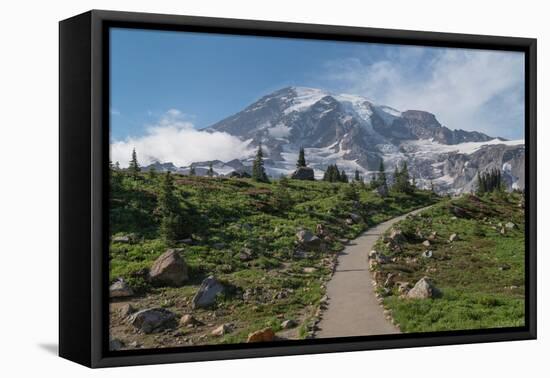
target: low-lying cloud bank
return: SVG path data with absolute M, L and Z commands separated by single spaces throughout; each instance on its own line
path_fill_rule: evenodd
M 156 161 L 165 162 L 170 162 L 179 167 L 188 165 L 193 162 L 215 160 L 227 161 L 248 156 L 253 153 L 253 149 L 248 147 L 249 142 L 240 139 L 224 132 L 213 132 L 201 131 L 194 128 L 192 123 L 185 121 L 183 115 L 179 110 L 171 109 L 156 124 L 149 127 L 145 135 L 137 137 L 129 137 L 125 140 L 112 142 L 110 148 L 110 155 L 112 163 L 119 162 L 121 167 L 127 167 L 134 147 L 138 156 L 138 160 L 141 165 L 147 165 Z

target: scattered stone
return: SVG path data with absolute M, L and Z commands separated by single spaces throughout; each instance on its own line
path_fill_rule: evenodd
M 291 179 L 302 180 L 308 180 L 313 181 L 314 179 L 314 171 L 312 168 L 308 167 L 299 167 L 291 174 Z
M 501 271 L 506 271 L 511 269 L 511 266 L 507 264 L 504 264 L 498 267 L 500 268 L 497 268 Z
M 129 344 L 127 345 L 132 348 L 137 348 L 141 346 L 137 341 L 134 341 Z
M 505 225 L 506 228 L 512 230 L 510 229 L 515 229 L 517 227 L 516 224 L 515 224 L 512 222 L 507 222 Z
M 396 274 L 392 273 L 388 273 L 388 274 L 384 283 L 384 287 L 389 288 L 393 286 L 395 278 L 396 278 Z
M 247 340 L 248 343 L 261 342 L 268 342 L 273 340 L 275 335 L 273 331 L 270 327 L 259 330 L 249 334 Z
M 500 234 L 504 236 L 506 234 L 506 230 L 503 226 L 500 230 Z
M 191 238 L 188 238 L 180 240 L 179 239 L 178 243 L 189 245 L 192 245 L 193 243 L 193 239 Z
M 110 298 L 116 298 L 129 297 L 134 295 L 133 291 L 128 285 L 122 278 L 118 278 L 114 283 L 110 285 L 109 290 Z
M 109 343 L 109 349 L 112 351 L 117 351 L 123 348 L 124 347 L 124 343 L 121 340 L 117 339 L 111 339 Z
M 135 236 L 131 234 L 127 234 L 129 235 L 124 235 L 116 236 L 112 237 L 112 242 L 117 243 L 125 244 L 134 242 Z
M 308 230 L 301 230 L 296 233 L 297 242 L 305 249 L 308 250 L 314 250 L 320 248 L 322 245 L 322 240 L 318 238 L 318 237 Z
M 426 247 L 430 247 L 431 245 L 430 241 L 428 240 L 426 240 L 421 244 Z
M 290 329 L 296 327 L 298 324 L 295 320 L 291 319 L 287 319 L 289 320 L 286 320 L 281 323 L 281 327 L 284 329 Z
M 456 240 L 458 240 L 458 234 L 456 233 L 452 233 L 454 234 L 451 234 L 449 238 L 449 242 L 451 242 L 451 243 L 455 241 Z
M 409 282 L 397 282 L 398 292 L 402 295 L 404 295 L 408 293 L 410 286 Z
M 424 299 L 437 297 L 441 292 L 436 288 L 428 277 L 424 277 L 418 281 L 411 290 L 407 293 L 407 297 L 413 299 Z
M 318 270 L 314 267 L 304 267 L 303 270 L 304 273 L 308 273 L 308 274 L 316 272 Z
M 368 255 L 369 260 L 370 259 L 374 259 L 376 258 L 378 254 L 376 250 L 371 250 Z
M 218 327 L 214 329 L 211 333 L 211 335 L 216 336 L 222 336 L 230 332 L 231 331 L 231 327 L 227 324 L 223 324 Z
M 186 314 L 181 317 L 179 322 L 180 326 L 191 326 L 199 324 L 200 322 L 190 314 Z
M 248 261 L 252 258 L 253 252 L 250 248 L 246 248 L 245 246 L 239 254 L 239 259 L 242 261 Z
M 176 315 L 167 309 L 161 308 L 153 308 L 151 309 L 144 309 L 132 315 L 129 321 L 134 327 L 147 334 L 160 332 L 166 329 L 175 328 L 177 324 Z
M 359 223 L 363 221 L 363 218 L 358 214 L 354 213 L 350 213 L 350 217 L 354 223 Z
M 135 312 L 136 312 L 136 309 L 130 304 L 124 304 L 119 310 L 120 314 L 125 317 L 129 316 Z
M 423 258 L 432 258 L 433 256 L 433 251 L 431 250 L 427 250 L 423 252 L 422 255 Z
M 200 307 L 204 308 L 208 307 L 214 304 L 216 300 L 216 296 L 220 294 L 224 291 L 224 286 L 212 276 L 210 276 L 203 280 L 199 289 L 195 295 L 192 300 L 192 308 L 198 308 Z
M 323 224 L 317 224 L 316 227 L 316 235 L 319 237 L 323 237 L 328 236 L 327 232 Z
M 175 249 L 169 249 L 156 259 L 151 268 L 149 274 L 150 281 L 156 284 L 174 286 L 181 286 L 184 282 L 188 280 L 188 269 L 187 265 L 180 255 L 179 250 Z
M 353 219 L 349 218 L 348 217 L 345 221 L 346 224 L 349 225 L 353 225 L 355 222 L 354 223 Z

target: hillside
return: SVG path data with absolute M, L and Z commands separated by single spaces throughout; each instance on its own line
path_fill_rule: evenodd
M 384 199 L 363 185 L 313 181 L 279 180 L 269 184 L 254 182 L 250 179 L 194 177 L 175 174 L 175 196 L 183 212 L 187 235 L 177 243 L 165 242 L 159 235 L 160 219 L 158 204 L 163 175 L 157 174 L 139 174 L 135 179 L 123 171 L 113 172 L 110 220 L 111 234 L 110 257 L 110 281 L 115 283 L 122 278 L 133 294 L 111 300 L 111 336 L 119 342 L 121 348 L 158 347 L 244 342 L 251 332 L 271 326 L 278 338 L 308 338 L 323 300 L 326 284 L 334 267 L 336 254 L 351 239 L 356 237 L 367 227 L 438 201 L 439 197 L 430 192 L 417 190 L 410 194 L 390 192 Z M 170 248 L 176 250 L 188 268 L 188 280 L 181 285 L 158 285 L 150 281 L 150 270 L 156 259 Z M 131 314 L 149 308 L 163 308 L 178 319 L 185 315 L 190 315 L 185 323 L 171 324 L 161 333 L 139 333 L 127 322 Z M 212 275 L 224 288 L 223 294 L 216 296 L 215 303 L 205 308 L 193 308 L 193 300 L 205 278 Z
M 494 193 L 480 197 L 469 195 L 443 201 L 418 215 L 409 217 L 396 225 L 377 243 L 371 264 L 379 295 L 388 311 L 403 332 L 422 332 L 524 326 L 525 288 L 525 218 L 522 195 L 518 193 Z M 432 298 L 418 299 L 423 290 L 415 292 L 412 299 L 410 294 L 414 284 L 425 276 L 433 287 Z

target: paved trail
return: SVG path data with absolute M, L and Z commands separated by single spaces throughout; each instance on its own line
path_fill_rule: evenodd
M 379 237 L 395 223 L 403 219 L 409 214 L 415 214 L 427 209 L 423 208 L 401 216 L 394 218 L 365 231 L 362 235 L 355 239 L 339 254 L 337 266 L 333 276 L 327 285 L 328 307 L 322 314 L 322 319 L 318 324 L 319 330 L 315 333 L 315 338 L 376 335 L 394 333 L 399 333 L 398 329 L 385 319 L 382 308 L 377 301 L 372 281 L 371 273 L 368 268 L 368 254 Z

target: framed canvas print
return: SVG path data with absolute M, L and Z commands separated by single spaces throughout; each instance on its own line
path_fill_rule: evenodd
M 536 41 L 532 39 L 101 11 L 92 11 L 60 22 L 60 356 L 91 367 L 161 363 L 527 339 L 536 338 L 536 168 Z

